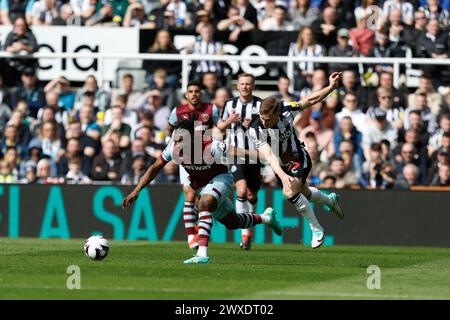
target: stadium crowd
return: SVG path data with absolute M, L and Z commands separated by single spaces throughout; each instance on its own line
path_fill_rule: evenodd
M 450 52 L 449 21 L 449 0 L 408 1 L 282 0 L 249 1 L 209 0 L 198 1 L 164 0 L 159 1 L 95 0 L 0 0 L 0 22 L 14 25 L 1 47 L 7 53 L 36 52 L 38 44 L 29 25 L 103 25 L 159 29 L 149 52 L 158 53 L 179 53 L 172 42 L 170 30 L 185 29 L 201 35 L 188 50 L 192 52 L 218 54 L 223 52 L 222 44 L 213 37 L 215 32 L 228 32 L 228 41 L 236 41 L 241 33 L 257 29 L 264 31 L 298 31 L 298 41 L 286 45 L 285 51 L 276 54 L 300 56 L 342 56 L 447 58 Z M 82 87 L 74 87 L 66 77 L 59 77 L 48 82 L 38 81 L 36 60 L 17 57 L 0 61 L 0 183 L 112 183 L 135 184 L 146 169 L 161 153 L 165 146 L 165 130 L 171 110 L 183 101 L 180 85 L 181 64 L 169 61 L 144 61 L 143 67 L 147 72 L 147 90 L 135 90 L 133 74 L 124 74 L 120 88 L 105 89 L 92 74 L 87 77 Z M 279 65 L 271 66 L 270 73 L 278 78 L 276 97 L 287 101 L 297 100 L 327 85 L 327 73 L 338 70 L 343 72 L 342 85 L 323 102 L 303 112 L 299 123 L 300 137 L 305 143 L 313 161 L 309 184 L 327 188 L 357 187 L 384 189 L 407 189 L 413 186 L 450 186 L 450 66 L 414 66 L 421 71 L 417 88 L 406 88 L 402 69 L 402 86 L 395 88 L 393 82 L 393 69 L 391 65 L 359 66 L 300 62 L 296 66 L 294 79 L 288 79 Z M 204 85 L 203 102 L 213 102 L 220 110 L 232 95 L 233 83 L 222 78 L 224 64 L 202 61 L 192 67 L 192 77 L 197 77 Z M 155 182 L 178 182 L 178 166 L 170 164 Z M 267 166 L 262 169 L 266 185 L 276 185 L 277 181 Z M 294 81 L 295 92 L 289 92 L 290 81 Z

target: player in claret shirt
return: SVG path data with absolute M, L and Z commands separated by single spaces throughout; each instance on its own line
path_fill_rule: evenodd
M 299 112 L 323 100 L 338 87 L 341 73 L 335 72 L 329 78 L 329 86 L 312 94 L 298 102 L 280 102 L 276 97 L 270 97 L 263 100 L 261 104 L 259 115 L 252 120 L 249 131 L 250 136 L 258 151 L 259 157 L 268 162 L 274 172 L 281 181 L 283 186 L 283 192 L 296 209 L 309 223 L 312 233 L 311 245 L 313 249 L 320 247 L 324 240 L 324 233 L 322 227 L 317 220 L 310 204 L 312 202 L 325 205 L 326 209 L 335 213 L 338 218 L 343 219 L 344 215 L 338 203 L 338 196 L 334 193 L 327 195 L 321 192 L 317 188 L 309 187 L 306 181 L 312 166 L 312 162 L 303 142 L 299 142 L 294 127 L 300 116 Z
M 283 231 L 275 217 L 275 212 L 268 207 L 262 215 L 243 213 L 236 213 L 233 204 L 228 197 L 233 189 L 233 178 L 226 165 L 222 164 L 223 157 L 248 155 L 251 151 L 240 149 L 216 140 L 203 139 L 203 122 L 192 119 L 179 122 L 174 132 L 172 140 L 163 152 L 160 158 L 148 169 L 135 188 L 121 203 L 124 208 L 129 206 L 137 199 L 139 192 L 153 180 L 157 174 L 169 161 L 173 160 L 183 166 L 190 176 L 191 186 L 199 196 L 198 206 L 199 214 L 199 247 L 197 253 L 194 257 L 184 261 L 185 264 L 202 263 L 209 263 L 210 259 L 207 253 L 209 239 L 213 221 L 213 217 L 231 230 L 235 229 L 250 228 L 257 224 L 268 224 L 277 235 L 282 235 Z

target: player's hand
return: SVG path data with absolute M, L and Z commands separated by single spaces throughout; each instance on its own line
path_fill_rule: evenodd
M 124 209 L 129 206 L 137 199 L 138 195 L 139 194 L 134 191 L 128 195 L 128 196 L 123 199 L 122 204 L 122 208 Z
M 286 174 L 285 174 L 281 177 L 280 178 L 282 182 L 283 188 L 284 189 L 291 189 L 291 181 L 295 181 L 295 178 L 290 176 Z
M 238 114 L 234 111 L 233 110 L 227 120 L 229 124 L 232 124 L 240 121 L 241 120 L 239 114 Z
M 339 82 L 341 78 L 342 72 L 334 72 L 330 75 L 329 80 L 330 86 L 335 89 L 337 89 L 339 85 Z
M 245 126 L 246 130 L 249 126 L 251 121 L 251 119 L 247 118 L 244 118 L 244 122 L 243 120 L 242 124 L 244 128 Z

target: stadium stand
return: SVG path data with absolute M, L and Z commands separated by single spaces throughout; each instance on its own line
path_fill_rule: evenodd
M 46 26 L 47 33 L 62 27 L 78 27 L 88 31 L 94 28 L 140 29 L 136 45 L 142 53 L 182 54 L 186 52 L 223 55 L 226 46 L 234 45 L 239 53 L 251 43 L 259 43 L 270 55 L 312 57 L 360 57 L 448 59 L 450 54 L 449 1 L 299 0 L 198 0 L 80 0 L 0 0 L 1 50 L 14 56 L 0 58 L 0 183 L 67 183 L 76 184 L 113 183 L 134 184 L 165 147 L 164 127 L 171 109 L 183 102 L 180 61 L 124 60 L 117 64 L 112 81 L 103 81 L 98 74 L 85 76 L 83 82 L 72 74 L 54 75 L 52 79 L 40 80 L 38 61 L 20 55 L 38 51 L 39 43 L 34 33 L 39 26 Z M 278 94 L 281 99 L 304 96 L 326 85 L 328 73 L 336 70 L 345 71 L 342 86 L 322 103 L 303 113 L 299 129 L 313 159 L 314 168 L 309 184 L 327 188 L 405 189 L 420 190 L 430 185 L 433 190 L 448 190 L 450 183 L 450 65 L 400 65 L 398 80 L 394 65 L 361 63 L 357 65 L 330 63 L 299 62 L 294 64 L 289 93 L 277 80 L 290 74 L 283 63 L 271 63 L 256 81 L 258 95 L 262 97 Z M 202 74 L 213 73 L 217 75 L 216 85 L 206 86 L 209 101 L 223 101 L 222 95 L 232 96 L 239 65 L 207 60 L 193 63 L 190 78 L 202 79 Z M 178 183 L 176 166 L 168 166 L 155 183 Z M 272 186 L 277 183 L 270 169 L 264 167 L 265 183 Z M 173 35 L 180 35 L 179 40 L 193 38 L 192 46 L 175 43 Z M 109 39 L 117 48 L 127 46 Z

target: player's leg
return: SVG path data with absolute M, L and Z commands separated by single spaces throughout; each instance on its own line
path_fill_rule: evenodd
M 252 165 L 246 165 L 244 169 L 244 174 L 247 186 L 247 190 L 246 197 L 247 199 L 248 213 L 252 214 L 256 214 L 257 200 L 257 194 L 260 188 L 262 180 L 261 181 L 260 166 L 251 164 Z M 241 248 L 246 250 L 250 250 L 252 241 L 253 235 L 252 229 L 242 229 L 242 235 Z
M 190 186 L 190 182 L 189 175 L 182 166 L 179 167 L 180 183 L 183 187 L 183 190 L 185 195 L 185 199 L 183 211 L 183 219 L 189 247 L 194 250 L 198 248 L 198 228 L 197 223 L 198 217 L 198 213 L 196 205 L 196 191 Z
M 247 197 L 247 183 L 245 173 L 245 164 L 236 164 L 238 165 L 233 165 L 231 170 L 233 175 L 233 179 L 235 183 L 236 193 L 237 194 L 235 206 L 236 212 L 241 214 L 246 213 L 250 213 L 248 200 Z M 248 229 L 242 229 L 242 239 L 240 245 L 241 248 L 244 248 L 244 244 L 248 242 L 250 230 Z
M 344 214 L 338 202 L 339 198 L 338 194 L 333 192 L 328 195 L 322 192 L 315 187 L 311 187 L 305 182 L 302 189 L 302 194 L 311 202 L 324 205 L 326 210 L 334 213 L 340 219 L 344 219 Z
M 278 235 L 282 235 L 283 231 L 278 221 L 272 208 L 267 208 L 264 213 L 260 215 L 256 214 L 250 214 L 246 213 L 240 214 L 235 211 L 232 205 L 232 203 L 229 199 L 225 199 L 220 205 L 213 213 L 213 216 L 228 229 L 231 230 L 247 228 L 250 228 L 258 224 L 266 224 L 270 226 Z
M 291 188 L 283 188 L 283 192 L 287 199 L 292 203 L 295 208 L 307 221 L 311 229 L 313 235 L 311 243 L 312 248 L 317 248 L 321 246 L 323 242 L 324 238 L 323 228 L 319 223 L 312 208 L 310 203 L 306 197 L 302 193 L 303 183 L 302 178 L 295 177 L 295 181 L 291 181 Z
M 197 223 L 198 217 L 198 212 L 196 204 L 196 191 L 189 186 L 184 186 L 183 189 L 185 196 L 185 200 L 183 210 L 183 219 L 188 242 L 189 249 L 198 249 L 198 227 Z
M 200 190 L 200 198 L 198 202 L 199 220 L 199 247 L 196 256 L 185 261 L 184 264 L 201 263 L 209 263 L 210 261 L 208 254 L 208 247 L 212 225 L 212 212 L 214 212 L 225 199 L 227 199 L 232 189 L 233 183 L 233 177 L 227 173 L 214 177 L 211 182 Z
M 339 196 L 335 193 L 331 193 L 329 196 L 323 193 L 315 187 L 309 187 L 306 182 L 307 178 L 312 167 L 312 162 L 308 152 L 304 149 L 302 149 L 299 159 L 300 161 L 299 173 L 302 180 L 304 182 L 302 188 L 302 194 L 310 201 L 319 204 L 324 204 L 327 211 L 333 211 L 339 219 L 344 219 L 344 214 L 338 203 Z

